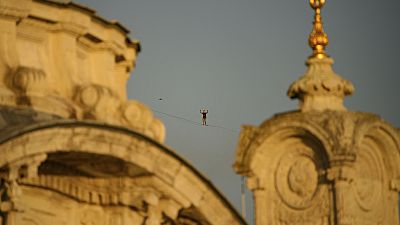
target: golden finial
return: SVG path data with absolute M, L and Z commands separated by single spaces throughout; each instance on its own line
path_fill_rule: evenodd
M 314 9 L 315 13 L 313 25 L 313 29 L 310 35 L 309 36 L 309 44 L 310 46 L 313 50 L 313 55 L 309 57 L 312 58 L 325 58 L 329 56 L 325 53 L 325 48 L 328 44 L 328 37 L 326 33 L 324 32 L 323 27 L 321 16 L 321 9 L 324 5 L 325 4 L 325 0 L 309 0 L 310 2 L 310 6 Z

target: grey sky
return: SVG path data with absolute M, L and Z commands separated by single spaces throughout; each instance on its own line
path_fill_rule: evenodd
M 233 173 L 231 166 L 234 160 L 235 150 L 241 124 L 257 125 L 277 112 L 292 110 L 297 108 L 297 102 L 286 98 L 286 91 L 290 84 L 305 72 L 304 62 L 311 52 L 307 45 L 307 38 L 311 28 L 313 12 L 306 1 L 226 0 L 80 0 L 78 2 L 94 8 L 104 17 L 118 20 L 132 31 L 131 37 L 141 40 L 143 50 L 138 59 L 137 67 L 128 84 L 129 97 L 143 102 L 155 110 L 181 117 L 201 123 L 200 108 L 209 108 L 208 123 L 234 130 L 235 131 L 214 127 L 204 127 L 182 120 L 155 113 L 167 126 L 167 144 L 190 161 L 218 187 L 238 209 L 240 204 L 240 178 Z M 380 115 L 395 126 L 400 127 L 399 84 L 400 78 L 400 0 L 378 1 L 374 0 L 352 1 L 328 0 L 322 11 L 323 21 L 330 40 L 327 52 L 335 59 L 334 70 L 352 82 L 356 88 L 354 96 L 347 98 L 346 104 L 350 110 L 374 112 Z

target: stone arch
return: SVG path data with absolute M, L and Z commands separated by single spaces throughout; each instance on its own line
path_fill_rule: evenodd
M 283 118 L 277 118 L 265 122 L 257 129 L 256 134 L 250 145 L 245 148 L 239 148 L 237 155 L 242 157 L 236 159 L 235 167 L 239 173 L 250 174 L 253 169 L 257 165 L 253 165 L 259 161 L 265 161 L 265 159 L 261 160 L 258 160 L 262 145 L 269 145 L 273 142 L 278 143 L 283 142 L 292 137 L 297 137 L 312 145 L 316 147 L 315 149 L 322 158 L 321 158 L 325 164 L 325 168 L 329 166 L 329 160 L 334 154 L 331 148 L 332 144 L 331 143 L 332 141 L 327 133 L 320 126 L 316 125 L 309 121 L 297 120 L 289 121 Z
M 362 152 L 361 146 L 366 140 L 370 140 L 370 143 L 374 143 L 376 151 L 379 151 L 382 157 L 384 169 L 388 173 L 389 179 L 393 179 L 400 176 L 400 139 L 396 131 L 391 126 L 380 120 L 370 123 L 363 123 L 359 128 L 355 138 L 357 148 L 355 149 Z
M 228 202 L 204 176 L 179 156 L 171 149 L 146 136 L 126 128 L 113 126 L 92 122 L 83 122 L 63 120 L 47 122 L 27 126 L 3 138 L 0 143 L 0 168 L 14 163 L 24 159 L 28 159 L 40 155 L 50 155 L 58 153 L 80 153 L 107 156 L 126 162 L 141 168 L 148 173 L 154 175 L 162 184 L 171 188 L 178 193 L 180 197 L 188 202 L 187 207 L 195 208 L 211 224 L 246 224 Z
M 254 131 L 254 137 L 250 137 L 250 144 L 241 149 L 245 145 L 239 144 L 238 155 L 235 168 L 238 172 L 248 176 L 247 184 L 254 194 L 257 220 L 261 224 L 270 224 L 278 222 L 280 224 L 328 224 L 331 217 L 330 213 L 332 205 L 329 189 L 331 185 L 325 176 L 330 165 L 329 159 L 333 153 L 330 147 L 331 140 L 323 129 L 305 118 L 289 120 L 283 116 L 267 121 Z
M 354 135 L 355 149 L 356 156 L 353 167 L 354 169 L 354 177 L 350 185 L 352 194 L 350 199 L 356 207 L 352 207 L 353 213 L 358 216 L 354 219 L 361 224 L 373 221 L 378 224 L 398 224 L 398 200 L 400 167 L 399 140 L 396 130 L 380 119 L 376 117 L 370 120 L 361 121 Z

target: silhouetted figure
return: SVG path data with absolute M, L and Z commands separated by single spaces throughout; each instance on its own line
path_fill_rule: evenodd
M 204 110 L 200 110 L 200 112 L 202 115 L 202 125 L 208 126 L 207 125 L 206 121 L 208 110 L 202 109 Z

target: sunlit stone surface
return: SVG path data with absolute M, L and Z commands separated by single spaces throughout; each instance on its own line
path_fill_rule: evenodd
M 140 102 L 126 99 L 126 83 L 130 72 L 134 69 L 137 56 L 140 50 L 140 44 L 128 38 L 126 29 L 118 23 L 102 19 L 91 9 L 66 1 L 34 0 L 0 0 L 0 200 L 0 221 L 2 225 L 155 225 L 163 224 L 190 225 L 241 225 L 246 224 L 221 194 L 194 168 L 172 150 L 162 144 L 165 138 L 164 125 L 154 117 L 150 109 Z

